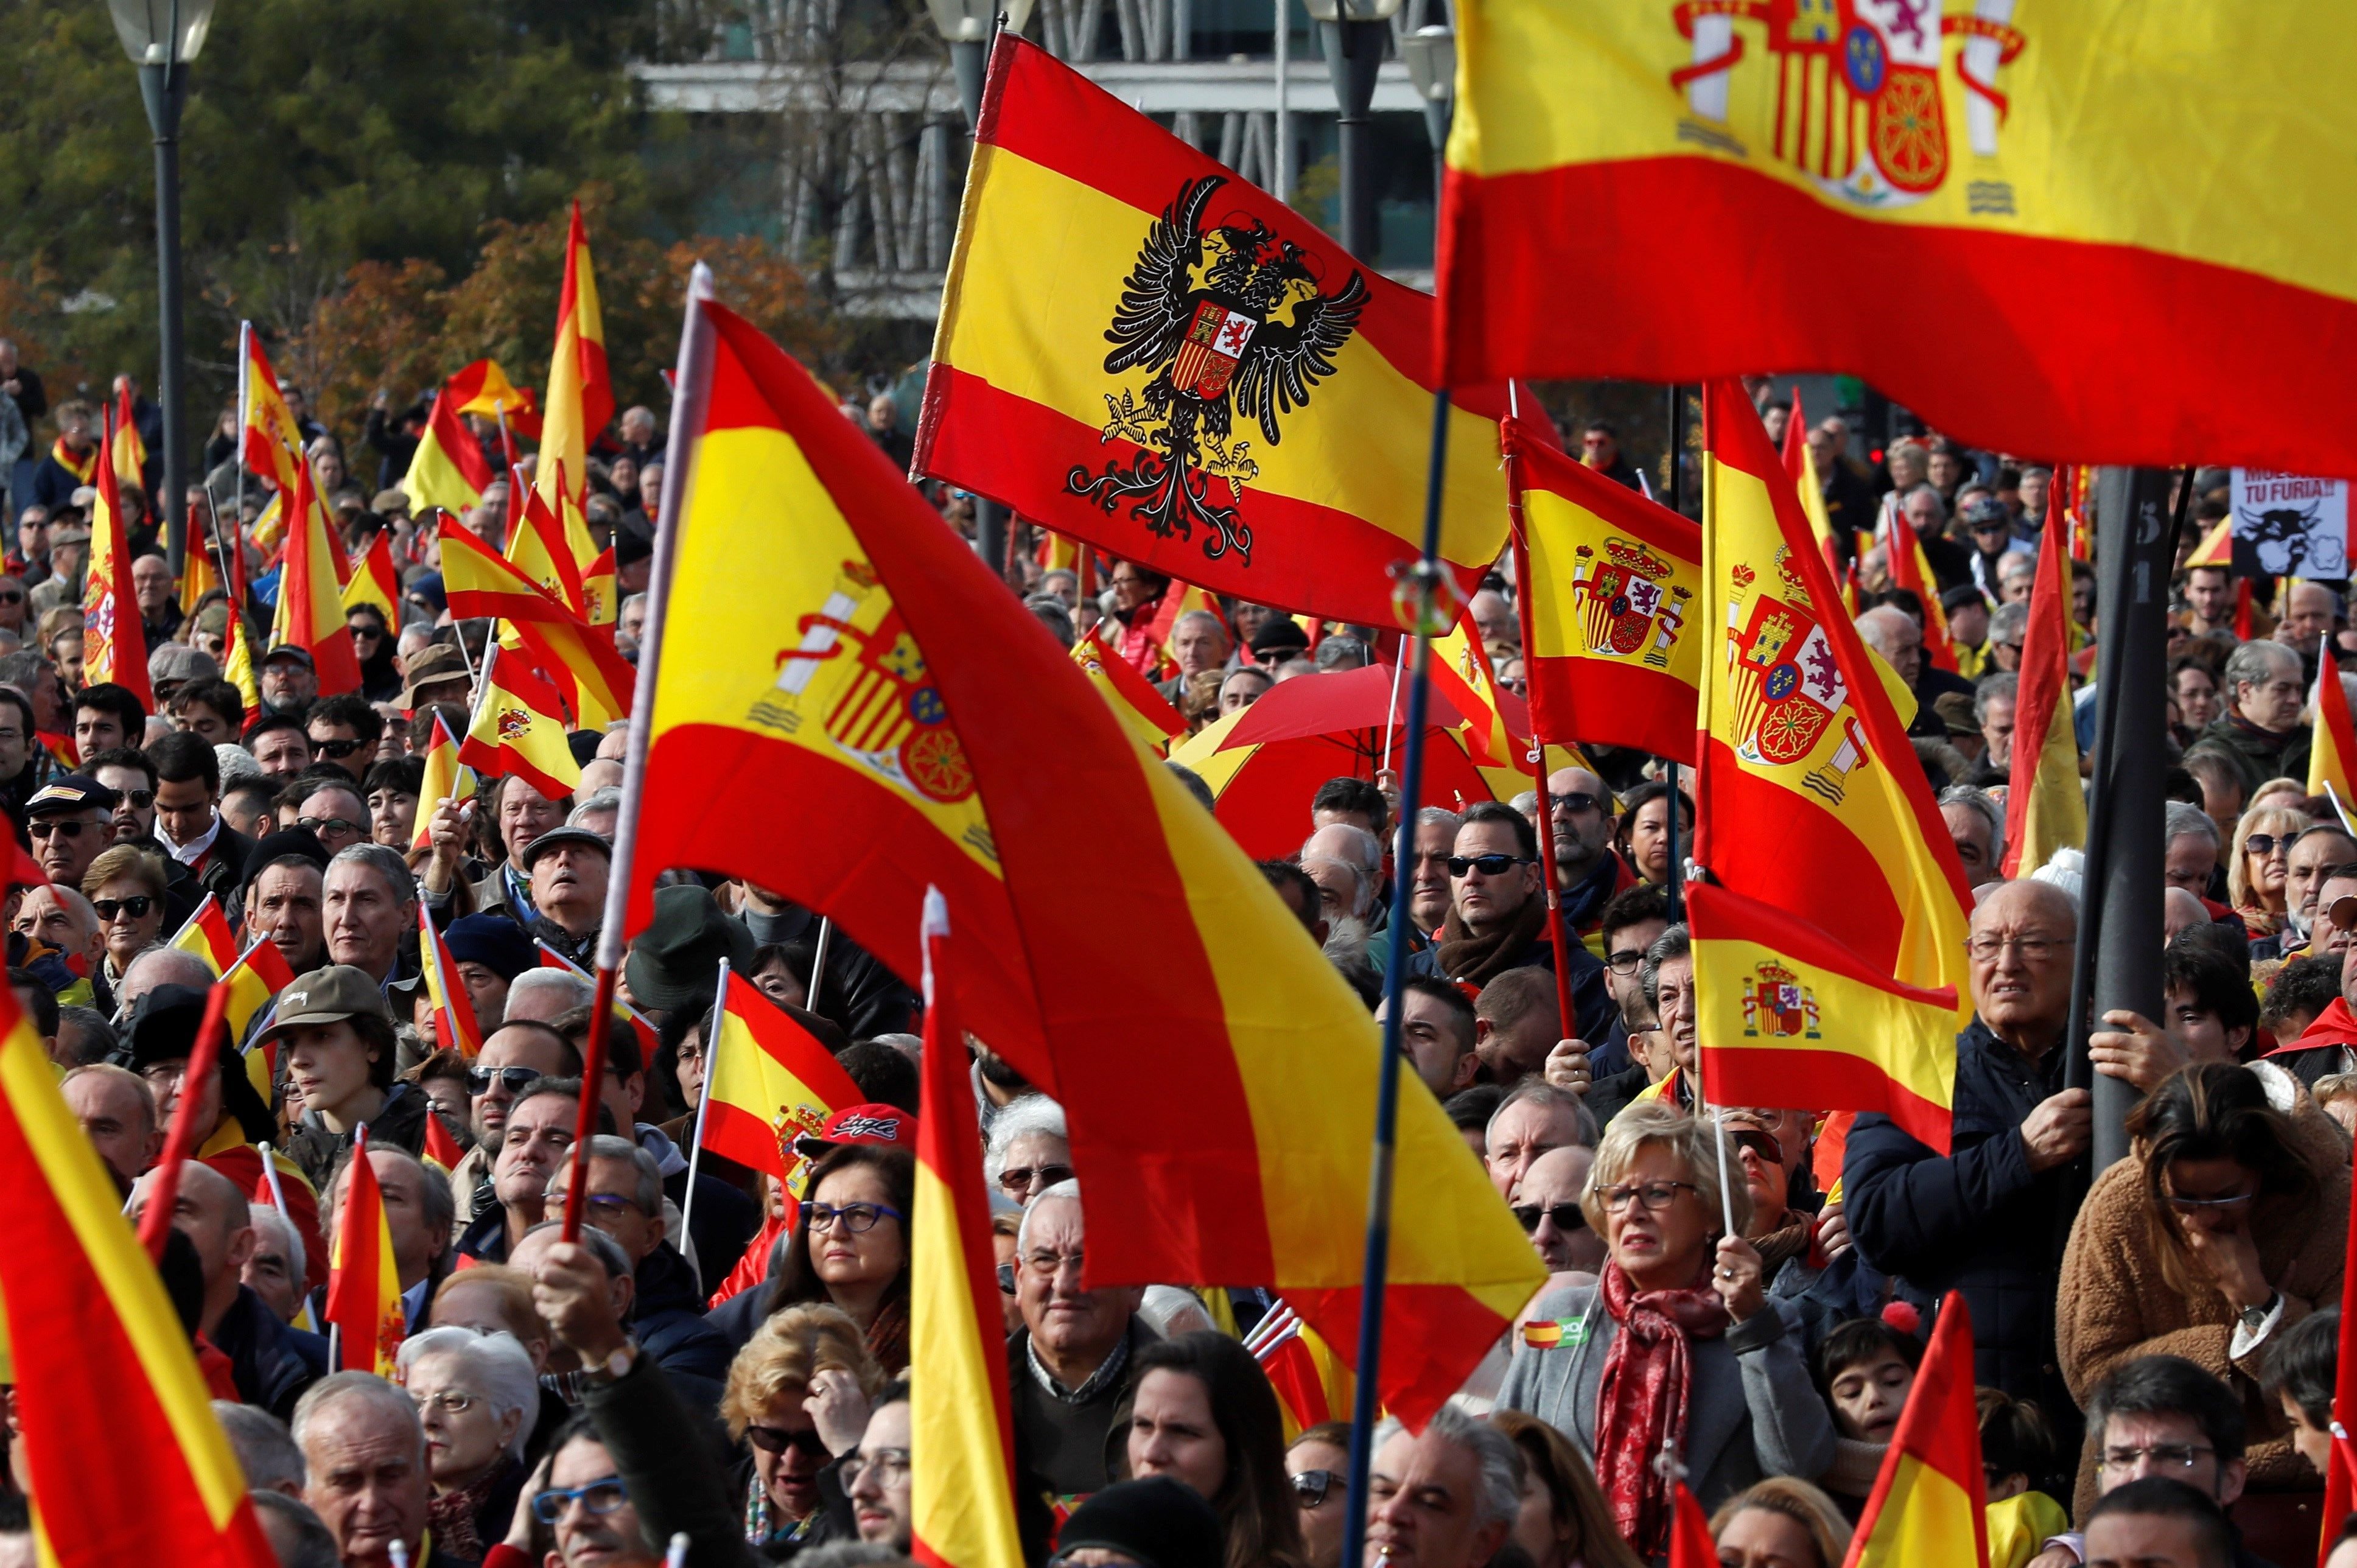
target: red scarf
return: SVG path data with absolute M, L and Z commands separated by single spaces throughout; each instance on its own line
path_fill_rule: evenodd
M 1706 1281 L 1684 1289 L 1641 1292 L 1617 1262 L 1608 1262 L 1602 1276 L 1602 1299 L 1618 1329 L 1602 1368 L 1595 1444 L 1597 1477 L 1621 1535 L 1641 1555 L 1658 1558 L 1668 1551 L 1674 1490 L 1673 1480 L 1655 1462 L 1665 1452 L 1683 1459 L 1692 1379 L 1691 1338 L 1721 1337 L 1729 1326 L 1725 1305 Z
M 53 460 L 74 476 L 78 482 L 87 484 L 92 482 L 98 451 L 94 446 L 88 454 L 77 458 L 64 439 L 60 437 L 54 442 L 50 456 Z

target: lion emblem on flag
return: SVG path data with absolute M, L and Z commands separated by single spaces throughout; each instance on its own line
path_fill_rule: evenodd
M 1771 961 L 1756 965 L 1743 990 L 1744 1035 L 1748 1037 L 1820 1038 L 1818 1003 L 1813 990 L 1801 983 L 1797 973 L 1782 963 Z
M 1692 589 L 1671 584 L 1672 564 L 1641 542 L 1614 536 L 1606 540 L 1601 562 L 1593 546 L 1583 544 L 1577 549 L 1572 590 L 1589 653 L 1625 659 L 1641 655 L 1643 665 L 1664 670 L 1684 624 Z
M 529 711 L 520 706 L 508 706 L 501 709 L 497 715 L 496 725 L 498 737 L 504 742 L 521 741 L 531 729 L 532 715 Z
M 1100 440 L 1127 442 L 1144 450 L 1095 474 L 1085 464 L 1071 468 L 1064 488 L 1111 514 L 1121 506 L 1156 537 L 1192 540 L 1198 528 L 1207 560 L 1233 553 L 1249 566 L 1254 535 L 1239 514 L 1243 488 L 1259 474 L 1247 439 L 1232 439 L 1241 424 L 1273 447 L 1281 442 L 1280 417 L 1308 404 L 1312 388 L 1337 371 L 1336 355 L 1351 335 L 1369 295 L 1364 276 L 1355 269 L 1333 294 L 1323 291 L 1320 259 L 1249 214 L 1236 213 L 1208 226 L 1204 216 L 1225 176 L 1187 181 L 1148 230 L 1105 338 L 1114 346 L 1103 362 L 1109 374 L 1147 371 L 1144 388 L 1105 394 L 1109 415 Z

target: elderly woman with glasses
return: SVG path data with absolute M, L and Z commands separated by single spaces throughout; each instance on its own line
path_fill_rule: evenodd
M 839 1144 L 813 1165 L 791 1240 L 760 1307 L 766 1315 L 797 1304 L 825 1304 L 842 1310 L 863 1330 L 869 1351 L 888 1376 L 906 1372 L 909 1364 L 909 1218 L 913 1208 L 914 1161 L 909 1148 L 878 1144 Z
M 2236 1391 L 2251 1418 L 2250 1481 L 2258 1490 L 2312 1486 L 2315 1478 L 2293 1450 L 2290 1428 L 2275 1399 L 2263 1396 L 2266 1356 L 2277 1337 L 2317 1307 L 2341 1300 L 2351 1192 L 2349 1146 L 2335 1124 L 2309 1106 L 2287 1117 L 2270 1105 L 2266 1080 L 2248 1068 L 2215 1061 L 2191 1063 L 2163 1080 L 2130 1114 L 2131 1153 L 2096 1178 L 2072 1228 L 2061 1275 L 2055 1339 L 2062 1373 L 2082 1404 L 2112 1371 L 2142 1357 L 2165 1354 L 2190 1359 Z M 2091 1498 L 2092 1473 L 2083 1470 L 2080 1490 Z
M 1035 1195 L 1074 1176 L 1065 1114 L 1061 1106 L 1048 1096 L 1033 1094 L 1019 1098 L 1004 1108 L 993 1123 L 985 1157 L 985 1173 L 991 1184 L 1017 1205 L 1028 1204 Z
M 2278 806 L 2255 807 L 2245 813 L 2236 826 L 2227 869 L 2230 901 L 2254 940 L 2281 933 L 2287 923 L 2287 886 L 2291 840 L 2313 820 L 2299 811 Z
M 1666 1449 L 1684 1466 L 1684 1481 L 1708 1509 L 1768 1475 L 1815 1477 L 1835 1455 L 1831 1419 L 1813 1386 L 1790 1309 L 1767 1297 L 1759 1252 L 1740 1237 L 1752 1208 L 1749 1190 L 1723 1174 L 1714 1125 L 1658 1101 L 1624 1110 L 1599 1143 L 1582 1207 L 1609 1251 L 1599 1283 L 1543 1294 L 1533 1308 L 1497 1403 L 1530 1412 L 1566 1435 L 1589 1457 L 1620 1534 L 1643 1556 L 1667 1552 L 1674 1487 L 1659 1460 Z
M 745 1489 L 745 1538 L 765 1557 L 775 1562 L 823 1541 L 848 1539 L 856 1533 L 855 1511 L 845 1496 L 839 1463 L 855 1451 L 870 1417 L 869 1402 L 882 1392 L 886 1376 L 866 1346 L 861 1330 L 846 1314 L 832 1306 L 802 1305 L 771 1316 L 734 1359 L 719 1411 L 731 1437 L 749 1446 L 751 1461 Z
M 532 1356 L 508 1333 L 484 1334 L 468 1327 L 435 1326 L 404 1341 L 397 1356 L 404 1383 L 415 1405 L 424 1432 L 432 1492 L 427 1505 L 429 1528 L 438 1551 L 473 1560 L 508 1535 L 527 1474 L 522 1458 L 540 1409 L 540 1387 Z
M 120 986 L 124 972 L 134 958 L 157 940 L 164 919 L 166 876 L 163 856 L 127 843 L 104 850 L 92 861 L 80 886 L 97 917 L 104 946 L 103 974 L 105 991 L 112 995 Z

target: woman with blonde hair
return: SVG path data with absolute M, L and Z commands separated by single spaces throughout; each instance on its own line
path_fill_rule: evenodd
M 1771 1477 L 1758 1482 L 1727 1501 L 1709 1520 L 1721 1568 L 1840 1568 L 1847 1555 L 1853 1532 L 1831 1498 L 1809 1482 L 1788 1477 Z
M 1712 1123 L 1655 1101 L 1629 1106 L 1607 1130 L 1596 1152 L 1581 1208 L 1609 1249 L 1599 1283 L 1548 1293 L 1535 1304 L 1496 1404 L 1530 1412 L 1567 1436 L 1591 1461 L 1618 1533 L 1642 1556 L 1658 1557 L 1668 1550 L 1674 1488 L 1663 1454 L 1674 1455 L 1703 1507 L 1715 1507 L 1765 1476 L 1818 1476 L 1835 1458 L 1834 1429 L 1802 1355 L 1798 1321 L 1766 1294 L 1760 1254 L 1740 1237 L 1752 1208 L 1748 1189 L 1724 1176 Z
M 1525 1462 L 1522 1506 L 1509 1540 L 1527 1553 L 1534 1568 L 1643 1568 L 1643 1562 L 1617 1533 L 1610 1512 L 1587 1464 L 1577 1447 L 1560 1433 L 1524 1412 L 1499 1409 L 1489 1417 L 1491 1425 L 1513 1442 Z
M 2313 821 L 2304 813 L 2276 805 L 2247 811 L 2236 824 L 2227 867 L 2230 901 L 2254 940 L 2283 932 L 2287 922 L 2287 882 L 2291 840 Z
M 847 1511 L 826 1509 L 819 1475 L 856 1447 L 866 1423 L 870 1401 L 885 1387 L 886 1374 L 867 1348 L 865 1335 L 848 1314 L 833 1305 L 802 1305 L 781 1309 L 765 1321 L 731 1364 L 719 1412 L 732 1439 L 749 1445 L 751 1463 L 744 1506 L 747 1541 L 774 1562 L 821 1541 L 853 1538 L 856 1531 Z

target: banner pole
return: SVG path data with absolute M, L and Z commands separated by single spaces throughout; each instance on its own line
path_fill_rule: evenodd
M 1457 618 L 1440 616 L 1441 596 L 1454 597 L 1454 587 L 1437 560 L 1450 415 L 1450 399 L 1445 386 L 1435 393 L 1422 555 L 1397 590 L 1412 645 L 1402 652 L 1412 663 L 1407 690 L 1408 732 L 1404 740 L 1400 799 L 1395 832 L 1394 885 L 1385 987 L 1387 999 L 1377 1071 L 1376 1115 L 1371 1168 L 1342 1563 L 1354 1565 L 1363 1560 L 1373 1430 L 1377 1416 L 1400 1079 L 1404 1072 L 1400 1047 L 1415 821 L 1422 781 L 1428 699 L 1426 671 L 1430 636 L 1445 632 Z
M 691 1125 L 691 1138 L 684 1196 L 681 1208 L 680 1245 L 683 1254 L 693 1259 L 692 1222 L 700 1163 L 702 1134 L 711 1099 L 710 1089 L 726 1009 L 730 967 L 726 956 L 720 961 L 713 1012 L 705 1029 L 705 1076 L 694 1119 Z M 702 1283 L 700 1262 L 697 1267 L 699 1288 L 710 1292 Z
M 1577 1015 L 1568 971 L 1567 933 L 1563 916 L 1560 879 L 1555 854 L 1552 799 L 1545 761 L 1545 744 L 1534 715 L 1526 760 L 1538 799 L 1534 814 L 1555 962 L 1555 978 L 1560 1040 L 1577 1038 Z M 1531 570 L 1521 497 L 1518 463 L 1519 419 L 1509 416 L 1503 445 L 1508 484 L 1509 538 L 1517 583 L 1516 607 L 1527 672 L 1534 646 L 1533 603 L 1537 587 Z

